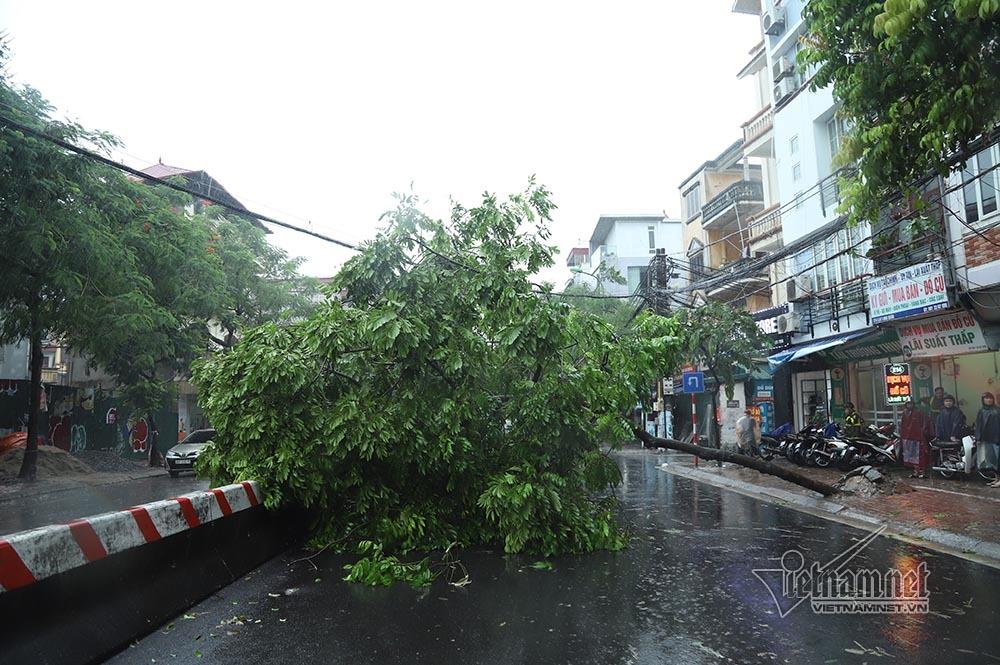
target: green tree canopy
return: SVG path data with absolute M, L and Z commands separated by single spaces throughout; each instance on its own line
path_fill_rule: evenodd
M 235 343 L 239 331 L 270 321 L 302 317 L 310 311 L 319 295 L 318 281 L 299 274 L 301 259 L 289 257 L 285 251 L 271 244 L 262 230 L 243 217 L 234 215 L 224 215 L 219 208 L 210 208 L 204 212 L 213 231 L 213 248 L 221 262 L 223 285 L 216 322 L 222 335 L 213 335 L 213 341 L 226 349 Z
M 632 438 L 627 416 L 645 395 L 645 383 L 655 368 L 669 369 L 674 362 L 673 322 L 644 314 L 624 333 L 530 282 L 530 275 L 552 262 L 553 249 L 546 244 L 551 203 L 546 189 L 533 186 L 503 202 L 488 193 L 476 208 L 455 207 L 448 224 L 425 217 L 408 197 L 388 217 L 389 226 L 341 269 L 332 286 L 347 293 L 345 302 L 328 301 L 304 321 L 264 325 L 249 332 L 231 351 L 208 358 L 195 372 L 205 411 L 219 432 L 216 445 L 198 461 L 202 472 L 221 479 L 255 478 L 266 484 L 270 504 L 293 502 L 311 509 L 324 540 L 350 534 L 370 556 L 351 570 L 355 579 L 383 581 L 377 559 L 387 552 L 499 543 L 509 552 L 532 551 L 547 554 L 619 547 L 624 543 L 605 490 L 619 479 L 617 467 L 600 445 Z
M 713 412 L 718 412 L 720 391 L 724 389 L 729 400 L 733 398 L 735 385 L 740 375 L 749 371 L 767 347 L 766 336 L 748 313 L 724 303 L 711 301 L 695 309 L 680 309 L 674 315 L 674 322 L 680 332 L 678 336 L 681 357 L 688 361 L 705 367 L 713 382 L 711 387 Z M 713 427 L 710 438 L 711 443 L 718 446 L 720 439 L 719 423 L 713 417 Z
M 4 125 L 0 126 L 0 213 L 4 259 L 0 263 L 0 344 L 25 339 L 31 343 L 28 442 L 20 476 L 34 479 L 41 379 L 42 345 L 44 338 L 81 340 L 102 333 L 90 327 L 90 313 L 119 297 L 122 283 L 138 278 L 137 258 L 126 249 L 122 239 L 125 220 L 118 213 L 134 206 L 123 193 L 129 190 L 124 177 L 113 169 L 67 151 L 38 136 Z M 4 72 L 0 71 L 0 112 L 7 118 L 53 138 L 101 150 L 116 143 L 108 134 L 89 131 L 76 124 L 51 119 L 52 108 L 34 88 L 11 86 Z M 0 43 L 0 70 L 6 61 L 5 47 Z M 127 302 L 119 299 L 118 304 L 127 309 Z
M 1000 0 L 810 0 L 804 12 L 807 24 L 806 46 L 799 55 L 801 65 L 818 67 L 811 86 L 816 89 L 830 85 L 841 106 L 838 112 L 852 124 L 853 130 L 841 154 L 844 163 L 857 162 L 858 172 L 845 183 L 844 206 L 853 220 L 874 220 L 887 199 L 899 192 L 913 194 L 913 185 L 930 174 L 946 175 L 950 168 L 970 155 L 970 142 L 994 130 L 1000 119 Z

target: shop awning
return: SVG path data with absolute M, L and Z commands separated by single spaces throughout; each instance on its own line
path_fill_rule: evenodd
M 773 375 L 784 364 L 824 350 L 840 345 L 868 334 L 871 330 L 864 330 L 810 341 L 796 345 L 768 357 L 769 370 Z

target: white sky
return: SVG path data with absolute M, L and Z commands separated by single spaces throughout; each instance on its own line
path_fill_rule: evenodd
M 0 0 L 0 27 L 11 38 L 13 79 L 35 86 L 65 114 L 92 128 L 111 131 L 126 142 L 124 161 L 142 167 L 160 158 L 167 164 L 208 171 L 248 207 L 353 243 L 374 235 L 379 215 L 391 206 L 391 192 L 415 188 L 433 215 L 446 216 L 450 196 L 471 206 L 485 189 L 503 194 L 521 189 L 531 174 L 553 191 L 557 205 L 553 240 L 564 252 L 542 277 L 560 283 L 569 275 L 564 265 L 567 248 L 585 243 L 601 213 L 639 212 L 679 214 L 678 183 L 698 166 L 740 136 L 740 125 L 756 111 L 752 86 L 735 78 L 760 34 L 755 17 L 731 13 L 732 0 L 577 2 L 507 0 L 503 2 L 239 2 L 174 0 L 167 2 Z M 292 232 L 277 229 L 271 238 L 293 254 L 307 257 L 306 273 L 330 276 L 351 252 Z

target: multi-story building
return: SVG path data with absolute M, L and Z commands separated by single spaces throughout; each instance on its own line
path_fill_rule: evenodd
M 593 275 L 602 265 L 615 270 L 625 279 L 624 285 L 602 279 L 601 286 L 607 294 L 624 296 L 636 293 L 640 286 L 646 283 L 650 260 L 659 250 L 669 256 L 679 256 L 683 254 L 681 241 L 682 235 L 680 220 L 668 218 L 661 214 L 644 214 L 640 215 L 602 215 L 595 226 L 585 253 L 582 247 L 572 250 L 567 262 L 574 274 L 571 282 L 587 284 L 595 288 L 598 279 Z
M 981 146 L 981 151 L 947 180 L 929 176 L 919 189 L 926 205 L 921 210 L 906 200 L 887 201 L 883 215 L 870 223 L 848 226 L 841 211 L 838 179 L 849 167 L 838 158 L 844 135 L 851 129 L 840 116 L 831 89 L 810 90 L 811 72 L 795 63 L 807 31 L 801 15 L 807 0 L 735 0 L 733 11 L 759 15 L 762 40 L 761 59 L 743 70 L 763 73 L 771 87 L 772 107 L 744 124 L 746 152 L 755 152 L 765 141 L 758 137 L 772 115 L 770 133 L 777 185 L 784 202 L 779 208 L 786 276 L 771 281 L 775 305 L 785 310 L 776 317 L 777 329 L 791 334 L 787 347 L 770 354 L 775 393 L 787 388 L 793 408 L 790 418 L 798 427 L 812 420 L 840 419 L 845 401 L 853 401 L 868 423 L 897 422 L 903 398 L 887 389 L 886 367 L 907 371 L 907 385 L 913 396 L 927 399 L 936 385 L 956 394 L 970 416 L 978 407 L 978 394 L 997 385 L 999 360 L 994 332 L 1000 321 L 1000 216 L 997 209 L 998 172 L 991 170 L 1000 160 L 997 145 Z

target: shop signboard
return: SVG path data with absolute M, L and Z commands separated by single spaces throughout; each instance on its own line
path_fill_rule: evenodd
M 886 400 L 887 404 L 898 404 L 907 402 L 912 396 L 912 390 L 910 370 L 908 363 L 892 363 L 884 365 Z
M 778 330 L 777 320 L 778 316 L 789 313 L 789 305 L 786 303 L 782 305 L 752 312 L 751 316 L 763 333 L 767 336 L 771 343 L 772 350 L 779 350 L 784 349 L 791 345 L 792 334 L 788 333 L 779 333 Z
M 974 316 L 969 311 L 960 311 L 895 326 L 900 339 L 904 358 L 923 358 L 955 355 L 988 351 L 989 349 L 981 328 Z
M 773 379 L 754 379 L 754 400 L 773 400 L 774 396 L 774 383 Z
M 868 279 L 867 284 L 872 322 L 877 323 L 914 316 L 947 308 L 949 302 L 942 260 L 935 260 L 911 266 L 889 274 Z

